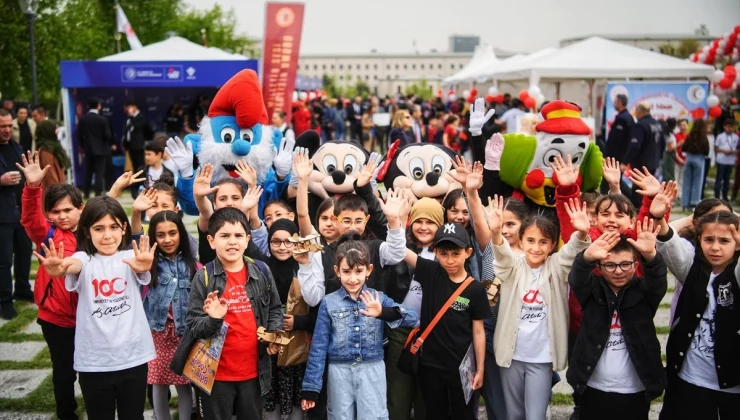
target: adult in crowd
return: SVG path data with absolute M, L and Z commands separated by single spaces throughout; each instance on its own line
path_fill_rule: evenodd
M 33 120 L 37 125 L 43 121 L 50 120 L 47 115 L 46 108 L 41 105 L 36 105 L 32 108 L 31 115 Z M 54 124 L 58 126 L 57 121 L 51 120 Z
M 393 116 L 388 142 L 389 148 L 396 140 L 400 140 L 400 147 L 415 142 L 408 133 L 412 125 L 412 118 L 408 109 L 398 109 Z
M 133 168 L 138 168 L 144 165 L 144 149 L 145 143 L 153 137 L 153 134 L 146 117 L 139 109 L 136 103 L 128 99 L 124 105 L 125 112 L 128 117 L 124 130 L 123 147 L 128 152 L 131 162 Z M 134 199 L 138 194 L 138 187 L 131 190 Z
M 164 128 L 166 133 L 168 137 L 180 136 L 184 129 L 185 122 L 184 115 L 184 110 L 181 104 L 177 103 L 172 105 L 168 111 L 167 115 L 164 121 Z
M 2 109 L 4 109 L 11 115 L 11 119 L 16 117 L 15 110 L 15 104 L 13 100 L 11 99 L 3 99 L 2 105 Z
M 502 116 L 496 120 L 496 123 L 505 127 L 505 133 L 516 133 L 517 125 L 517 119 L 522 116 L 526 114 L 526 108 L 522 101 L 517 98 L 511 99 L 511 107 L 501 114 L 496 114 Z
M 334 98 L 329 101 L 334 107 L 334 120 L 335 140 L 344 140 L 346 128 L 346 112 L 342 98 L 341 97 L 338 99 Z
M 0 112 L 0 237 L 4 239 L 0 241 L 0 316 L 7 320 L 15 318 L 17 314 L 13 306 L 13 299 L 25 300 L 33 303 L 33 294 L 29 280 L 32 250 L 32 244 L 20 222 L 21 195 L 24 180 L 16 165 L 21 163 L 22 150 L 20 145 L 12 140 L 12 133 L 13 117 L 4 107 Z M 15 292 L 13 286 L 13 275 L 15 279 Z M 11 266 L 14 272 L 11 276 Z
M 288 141 L 292 143 L 295 139 L 295 134 L 294 130 L 289 127 L 285 120 L 286 113 L 282 111 L 275 111 L 272 116 L 272 124 L 273 128 L 281 132 L 284 138 L 288 139 Z
M 335 112 L 335 108 L 330 104 L 329 100 L 324 98 L 321 101 L 319 108 L 321 110 L 320 119 L 322 139 L 324 142 L 334 140 L 333 134 L 334 128 Z
M 363 113 L 362 106 L 362 98 L 359 96 L 357 96 L 351 105 L 347 107 L 347 119 L 350 124 L 350 138 L 353 139 L 358 140 L 362 138 L 362 117 Z
M 680 199 L 682 195 L 683 178 L 685 165 L 685 155 L 683 151 L 683 145 L 689 131 L 689 124 L 687 119 L 680 119 L 678 122 L 678 130 L 675 134 L 677 151 L 676 152 L 676 179 L 678 186 L 678 198 Z
M 667 118 L 663 125 L 663 132 L 666 146 L 661 163 L 661 167 L 662 179 L 664 182 L 675 181 L 676 179 L 676 139 L 674 132 L 678 123 L 675 118 Z
M 414 142 L 418 143 L 421 142 L 424 137 L 424 123 L 422 119 L 422 110 L 420 105 L 414 104 L 411 107 L 411 111 L 412 123 L 411 128 L 413 136 Z
M 93 189 L 96 196 L 101 195 L 106 188 L 104 181 L 107 166 L 114 145 L 114 141 L 107 118 L 100 115 L 101 105 L 97 98 L 89 98 L 88 103 L 89 111 L 80 118 L 77 131 L 80 150 L 84 155 L 84 160 L 86 164 L 86 169 L 84 187 L 84 196 L 87 200 L 90 195 L 90 189 L 94 178 L 94 184 Z
M 372 151 L 373 147 L 375 143 L 373 136 L 373 131 L 374 125 L 372 117 L 374 108 L 371 107 L 364 110 L 361 121 L 362 128 L 362 132 L 361 136 L 363 147 L 368 151 Z
M 13 131 L 12 135 L 14 140 L 21 145 L 21 147 L 24 152 L 29 150 L 34 151 L 36 146 L 35 142 L 36 138 L 36 122 L 29 118 L 29 108 L 25 105 L 19 105 L 17 109 L 17 115 L 13 122 Z
M 736 122 L 732 119 L 725 119 L 723 126 L 724 131 L 717 135 L 713 144 L 713 148 L 716 153 L 716 160 L 717 168 L 715 180 L 714 195 L 715 198 L 721 198 L 726 201 L 728 200 L 728 193 L 731 173 L 736 164 L 736 160 L 738 155 L 738 144 L 740 140 L 736 131 Z M 738 188 L 734 187 L 733 200 Z M 737 173 L 735 180 L 737 186 Z
M 681 200 L 682 207 L 685 211 L 696 206 L 702 199 L 701 194 L 705 162 L 705 158 L 709 153 L 709 145 L 707 135 L 707 124 L 705 120 L 697 118 L 694 122 L 690 132 L 683 144 L 683 151 L 686 155 Z
M 631 138 L 630 136 L 632 127 L 634 123 L 634 119 L 627 109 L 628 100 L 627 96 L 623 94 L 618 94 L 614 100 L 614 107 L 617 112 L 614 122 L 610 129 L 607 141 L 605 157 L 611 157 L 620 162 L 624 162 L 625 155 L 628 149 Z
M 661 124 L 652 117 L 650 113 L 651 104 L 644 102 L 639 102 L 635 108 L 635 116 L 638 122 L 630 128 L 630 140 L 628 148 L 621 166 L 624 171 L 625 164 L 629 164 L 632 168 L 641 168 L 645 167 L 649 172 L 654 174 L 659 166 L 661 155 L 661 145 L 664 143 L 663 138 L 663 130 Z M 635 191 L 640 188 L 635 184 L 633 184 L 631 193 L 625 195 L 629 196 L 636 208 L 640 208 L 642 201 L 642 196 Z
M 42 180 L 42 185 L 44 189 L 52 185 L 66 183 L 66 171 L 72 167 L 70 158 L 57 137 L 56 132 L 57 126 L 52 122 L 48 120 L 41 122 L 36 129 L 36 151 L 38 152 L 39 164 L 42 169 L 49 166 L 49 170 Z

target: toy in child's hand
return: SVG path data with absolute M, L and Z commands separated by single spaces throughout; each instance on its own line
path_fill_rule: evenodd
M 498 303 L 500 298 L 500 294 L 501 280 L 497 277 L 495 277 L 494 280 L 485 280 L 481 282 L 481 283 L 486 290 L 489 303 L 490 307 L 495 307 Z
M 319 252 L 323 250 L 323 246 L 316 240 L 321 236 L 317 234 L 311 234 L 305 237 L 299 237 L 296 232 L 292 237 L 288 238 L 289 242 L 296 244 L 293 250 L 293 254 L 302 254 L 310 252 Z
M 292 336 L 288 337 L 289 333 L 285 331 L 268 331 L 261 325 L 257 330 L 257 335 L 260 342 L 269 343 L 271 348 L 275 348 L 272 346 L 279 346 L 279 351 L 282 352 L 282 349 L 288 344 L 289 344 L 294 337 Z

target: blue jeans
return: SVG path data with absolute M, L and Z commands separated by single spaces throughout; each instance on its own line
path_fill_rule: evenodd
M 682 190 L 682 207 L 684 208 L 696 206 L 702 199 L 700 196 L 703 179 L 705 160 L 705 156 L 696 154 L 690 154 L 686 153 L 686 161 L 684 169 L 683 185 Z
M 734 165 L 730 165 L 722 164 L 717 163 L 717 165 L 714 189 L 714 198 L 721 198 L 728 201 L 728 193 L 730 181 L 730 178 Z
M 484 379 L 482 391 L 485 402 L 487 417 L 490 420 L 504 420 L 507 418 L 501 378 L 501 369 L 496 362 L 492 344 L 493 338 L 493 331 L 486 330 L 486 353 L 485 362 Z
M 385 363 L 381 360 L 372 362 L 346 363 L 328 363 L 328 397 L 327 411 L 329 420 L 375 420 L 388 419 L 388 413 L 386 399 L 386 391 Z

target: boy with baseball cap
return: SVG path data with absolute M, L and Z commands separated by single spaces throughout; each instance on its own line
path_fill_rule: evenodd
M 415 278 L 421 284 L 423 292 L 420 319 L 420 330 L 424 331 L 452 295 L 462 286 L 462 291 L 431 331 L 423 344 L 418 375 L 428 419 L 445 419 L 451 411 L 460 419 L 476 419 L 477 401 L 474 397 L 466 404 L 459 372 L 459 367 L 472 343 L 475 354 L 476 370 L 472 385 L 472 389 L 479 389 L 483 382 L 485 347 L 484 319 L 491 316 L 485 288 L 479 283 L 465 281 L 472 276 L 465 270 L 465 260 L 473 254 L 469 236 L 462 224 L 449 222 L 439 227 L 435 235 L 433 245 L 436 261 L 427 260 L 407 249 L 406 263 L 415 268 Z

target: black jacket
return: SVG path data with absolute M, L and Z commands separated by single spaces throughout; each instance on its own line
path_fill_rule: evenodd
M 4 158 L 0 155 L 0 176 L 4 175 L 6 172 L 19 171 L 22 177 L 21 181 L 18 185 L 4 186 L 0 186 L 0 223 L 20 223 L 21 209 L 20 205 L 22 189 L 25 184 L 25 178 L 22 172 L 15 166 L 15 162 L 6 162 Z M 17 161 L 21 163 L 22 147 L 16 142 L 11 140 L 7 143 L 17 155 Z M 7 238 L 4 240 L 13 240 Z
M 139 112 L 136 116 L 130 117 L 127 121 L 124 130 L 123 143 L 127 150 L 143 150 L 146 141 L 151 140 L 149 137 L 151 133 L 151 128 L 149 127 L 147 118 L 143 113 Z M 128 134 L 130 130 L 130 139 L 128 139 L 127 132 Z
M 717 303 L 714 318 L 714 354 L 718 385 L 722 389 L 730 388 L 740 384 L 740 334 L 740 299 L 740 288 L 736 276 L 737 258 L 713 281 L 713 293 Z M 701 252 L 696 252 L 693 263 L 683 285 L 675 311 L 673 325 L 668 339 L 666 353 L 667 357 L 666 370 L 669 377 L 675 378 L 680 371 L 704 312 L 709 302 L 709 295 L 707 289 L 711 272 L 710 266 L 704 259 Z M 657 238 L 664 242 L 671 238 L 674 233 L 671 229 L 666 236 Z
M 593 272 L 595 265 L 585 262 L 582 251 L 576 258 L 569 276 L 569 283 L 583 310 L 583 316 L 581 326 L 566 376 L 569 383 L 577 393 L 582 394 L 586 389 L 588 381 L 601 356 L 609 337 L 613 310 L 618 312 L 629 357 L 645 389 L 647 402 L 661 395 L 666 385 L 666 378 L 661 359 L 661 348 L 655 330 L 653 319 L 658 309 L 660 302 L 667 290 L 667 267 L 660 253 L 650 262 L 640 259 L 644 272 L 644 279 L 636 276 L 616 296 L 604 279 Z
M 80 117 L 77 130 L 78 140 L 86 155 L 91 156 L 107 156 L 111 154 L 111 147 L 114 143 L 114 141 L 107 118 L 91 111 Z
M 630 113 L 625 109 L 616 115 L 614 122 L 610 129 L 606 146 L 606 157 L 612 157 L 621 162 L 625 162 L 624 158 L 627 152 L 630 143 L 632 126 L 635 124 L 634 119 Z
M 637 123 L 633 125 L 630 131 L 630 138 L 629 147 L 625 155 L 623 163 L 630 164 L 632 168 L 642 168 L 644 165 L 651 173 L 655 173 L 660 163 L 662 152 L 660 145 L 663 141 L 663 131 L 660 123 L 649 115 L 640 118 Z

